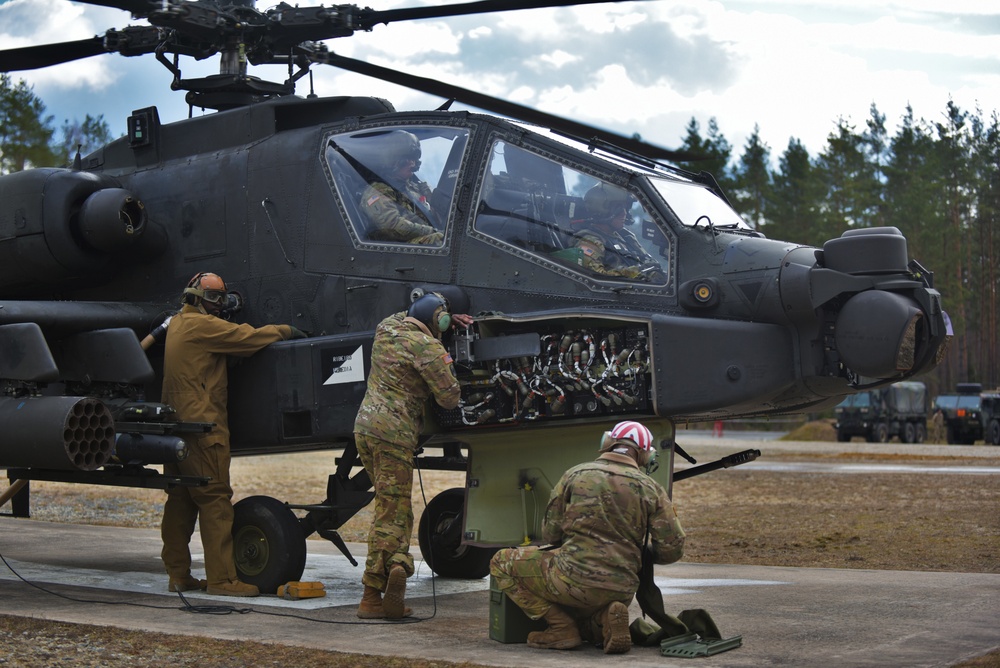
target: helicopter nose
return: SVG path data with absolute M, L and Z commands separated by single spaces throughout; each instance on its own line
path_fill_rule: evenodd
M 862 375 L 874 378 L 888 378 L 900 373 L 912 371 L 915 365 L 918 342 L 917 331 L 924 314 L 914 301 L 900 294 L 878 290 L 858 293 L 850 298 L 837 316 L 835 324 L 835 341 L 842 360 L 849 368 Z
M 825 304 L 841 304 L 834 319 L 833 340 L 841 362 L 854 373 L 865 377 L 886 379 L 902 376 L 910 377 L 937 363 L 939 354 L 949 338 L 939 294 L 932 286 L 932 276 L 916 263 L 908 263 L 906 239 L 897 228 L 888 227 L 850 230 L 837 239 L 826 242 L 820 255 L 822 261 L 811 281 L 814 299 L 820 295 Z

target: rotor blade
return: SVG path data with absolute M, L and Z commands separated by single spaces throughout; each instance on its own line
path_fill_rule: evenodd
M 481 13 L 491 13 L 538 8 L 571 6 L 589 4 L 606 4 L 610 2 L 620 2 L 626 0 L 480 0 L 458 4 L 429 6 L 379 11 L 365 10 L 359 13 L 359 22 L 364 25 L 364 30 L 378 24 L 406 20 L 449 17 Z
M 104 40 L 100 35 L 89 39 L 75 41 L 5 50 L 0 52 L 0 71 L 5 72 L 24 70 L 37 69 L 105 53 Z
M 148 16 L 149 12 L 157 8 L 158 4 L 150 0 L 75 0 L 77 3 L 114 8 L 130 12 L 136 18 L 143 18 Z
M 470 90 L 435 80 L 408 74 L 328 52 L 309 54 L 315 62 L 323 63 L 444 98 L 453 100 L 493 113 L 549 128 L 561 134 L 577 138 L 585 142 L 596 143 L 606 142 L 652 160 L 689 161 L 697 157 L 686 153 L 671 150 L 601 129 Z

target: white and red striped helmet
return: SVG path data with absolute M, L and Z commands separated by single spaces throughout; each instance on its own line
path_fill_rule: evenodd
M 624 421 L 617 424 L 609 433 L 614 440 L 630 440 L 637 445 L 640 450 L 647 453 L 653 449 L 653 436 L 649 429 L 637 422 L 633 421 Z

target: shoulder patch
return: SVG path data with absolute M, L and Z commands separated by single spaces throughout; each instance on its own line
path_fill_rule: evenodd
M 377 201 L 383 197 L 379 194 L 373 194 L 366 202 L 366 206 L 370 206 Z
M 585 255 L 589 257 L 594 255 L 596 251 L 592 246 L 583 244 L 580 247 L 582 251 Z
M 446 352 L 442 357 L 443 361 L 447 364 L 451 364 L 453 363 L 453 359 L 450 353 Z

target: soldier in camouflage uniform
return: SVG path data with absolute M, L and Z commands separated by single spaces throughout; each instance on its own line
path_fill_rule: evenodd
M 461 390 L 453 371 L 451 358 L 440 341 L 442 334 L 455 322 L 468 327 L 472 320 L 468 315 L 449 313 L 447 301 L 435 292 L 417 299 L 406 313 L 400 312 L 386 318 L 377 327 L 371 356 L 372 364 L 365 396 L 356 419 L 354 432 L 358 453 L 375 489 L 373 524 L 368 535 L 368 554 L 363 576 L 364 592 L 357 614 L 362 619 L 398 619 L 410 613 L 404 604 L 406 578 L 414 573 L 414 565 L 409 550 L 413 521 L 411 502 L 412 476 L 415 452 L 422 426 L 424 408 L 431 395 L 440 406 L 450 409 L 458 406 Z
M 431 223 L 434 218 L 429 201 L 432 193 L 430 187 L 413 174 L 419 169 L 421 152 L 419 141 L 414 134 L 401 130 L 397 130 L 388 134 L 383 140 L 385 146 L 377 167 L 385 182 L 373 182 L 363 192 L 360 204 L 372 225 L 369 235 L 370 240 L 401 242 L 425 245 L 440 245 L 444 239 L 442 233 L 436 230 Z
M 598 274 L 644 280 L 662 281 L 662 274 L 657 270 L 659 265 L 644 249 L 631 231 L 623 228 L 629 218 L 628 212 L 635 200 L 626 192 L 602 182 L 587 191 L 584 197 L 584 203 L 589 216 L 583 223 L 584 229 L 577 233 L 574 247 L 577 253 L 577 263 L 587 269 Z
M 570 649 L 582 643 L 580 629 L 603 640 L 605 653 L 625 653 L 631 648 L 627 607 L 638 589 L 643 545 L 648 532 L 655 563 L 673 563 L 682 557 L 685 536 L 665 489 L 643 471 L 653 453 L 653 438 L 649 430 L 637 422 L 625 421 L 603 435 L 599 459 L 570 468 L 554 487 L 546 511 L 542 534 L 544 540 L 556 546 L 553 550 L 524 547 L 500 550 L 491 561 L 491 573 L 496 579 L 497 586 L 532 619 L 543 618 L 548 624 L 547 630 L 528 634 L 528 646 L 550 649 Z

